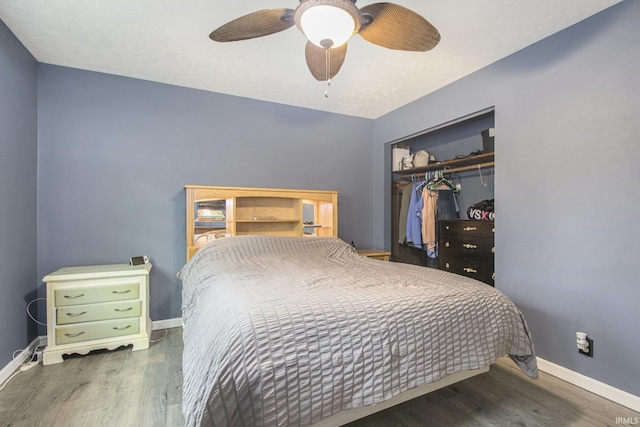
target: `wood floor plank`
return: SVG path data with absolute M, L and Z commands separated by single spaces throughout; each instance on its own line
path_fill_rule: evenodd
M 182 329 L 176 328 L 167 331 L 166 338 L 152 344 L 148 350 L 132 352 L 129 347 L 113 351 L 97 351 L 85 356 L 70 356 L 61 364 L 35 367 L 16 376 L 0 393 L 0 427 L 83 427 L 87 426 L 150 427 L 184 427 L 182 412 Z M 348 427 L 501 426 L 563 426 L 616 426 L 616 417 L 635 418 L 640 414 L 544 373 L 535 381 L 526 377 L 509 358 L 501 358 L 488 372 L 354 422 Z M 164 331 L 154 331 L 152 339 L 157 340 L 163 336 Z

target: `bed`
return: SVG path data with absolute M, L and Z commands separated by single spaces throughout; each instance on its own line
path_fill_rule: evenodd
M 507 353 L 529 377 L 537 377 L 536 361 L 532 339 L 520 310 L 501 292 L 475 280 L 431 268 L 380 261 L 360 256 L 350 245 L 334 237 L 311 238 L 247 235 L 216 240 L 199 249 L 178 273 L 183 285 L 183 412 L 187 426 L 275 426 L 340 425 L 424 392 L 488 370 L 488 366 Z

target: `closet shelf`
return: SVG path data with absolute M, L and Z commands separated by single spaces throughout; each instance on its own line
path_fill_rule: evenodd
M 494 159 L 494 152 L 487 153 L 456 159 L 448 160 L 425 166 L 397 171 L 393 171 L 393 174 L 402 175 L 421 173 L 432 171 L 441 170 L 448 168 L 460 168 L 462 167 L 479 165 L 484 166 L 492 166 Z

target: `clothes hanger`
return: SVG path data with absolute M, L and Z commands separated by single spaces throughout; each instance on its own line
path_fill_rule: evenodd
M 436 191 L 443 189 L 441 185 L 446 185 L 448 188 L 445 190 L 450 190 L 454 192 L 458 192 L 459 188 L 450 180 L 444 177 L 443 171 L 436 171 L 436 179 L 428 184 L 427 187 L 429 190 Z
M 424 175 L 424 180 L 420 181 L 415 187 L 416 191 L 422 191 L 423 188 L 429 183 L 430 179 L 430 172 L 425 172 Z

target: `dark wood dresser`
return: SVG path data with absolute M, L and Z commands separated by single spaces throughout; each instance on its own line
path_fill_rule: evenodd
M 494 242 L 494 233 L 495 229 L 493 221 L 475 220 L 443 220 L 438 222 L 439 231 L 438 250 L 438 268 L 443 270 L 473 278 L 493 286 L 495 285 L 494 262 L 495 247 Z

